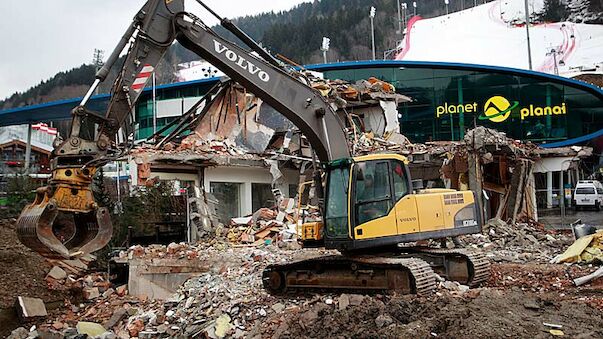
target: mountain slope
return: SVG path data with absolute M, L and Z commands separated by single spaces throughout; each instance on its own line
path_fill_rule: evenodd
M 460 62 L 493 65 L 528 69 L 527 45 L 524 8 L 524 0 L 498 0 L 493 2 L 470 9 L 445 16 L 422 20 L 414 20 L 408 29 L 408 33 L 402 45 L 403 49 L 396 59 L 405 60 Z M 530 25 L 530 41 L 533 70 L 570 76 L 586 71 L 603 71 L 603 25 L 584 24 L 565 21 L 553 23 L 538 23 Z M 542 11 L 544 3 L 540 0 L 530 2 L 534 13 Z

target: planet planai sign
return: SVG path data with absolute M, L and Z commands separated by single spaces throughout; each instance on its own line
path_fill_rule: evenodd
M 565 102 L 560 105 L 548 106 L 536 106 L 532 104 L 519 108 L 520 104 L 518 101 L 510 101 L 502 96 L 493 96 L 484 103 L 482 114 L 478 116 L 478 120 L 487 120 L 498 123 L 505 122 L 514 110 L 519 109 L 520 116 L 521 120 L 531 117 L 538 117 L 552 115 L 564 115 L 568 112 Z M 477 113 L 478 102 L 462 104 L 452 104 L 446 103 L 436 107 L 436 118 L 440 118 L 445 115 L 464 113 Z

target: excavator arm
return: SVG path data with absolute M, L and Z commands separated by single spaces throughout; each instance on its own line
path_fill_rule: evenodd
M 219 18 L 222 24 L 248 45 L 254 53 L 222 38 L 195 16 L 184 11 L 184 0 L 148 0 L 137 14 L 106 63 L 97 73 L 95 81 L 79 105 L 73 111 L 72 127 L 69 137 L 55 146 L 51 163 L 52 176 L 47 187 L 38 188 L 35 201 L 24 208 L 17 222 L 17 230 L 21 242 L 46 257 L 70 257 L 99 250 L 111 240 L 112 226 L 108 210 L 95 204 L 90 185 L 97 168 L 116 157 L 117 151 L 116 135 L 121 128 L 127 136 L 131 134 L 133 121 L 132 113 L 143 89 L 165 53 L 175 40 L 215 66 L 230 78 L 239 83 L 293 122 L 308 139 L 319 159 L 323 162 L 350 156 L 343 125 L 328 102 L 305 82 L 304 78 L 283 67 L 268 53 L 226 19 Z M 89 111 L 84 105 L 101 82 L 105 80 L 125 47 L 129 46 L 125 60 L 111 91 L 111 97 L 106 114 Z M 92 121 L 98 126 L 96 138 L 86 138 L 81 131 L 84 121 Z M 201 3 L 204 7 L 217 16 L 213 11 Z

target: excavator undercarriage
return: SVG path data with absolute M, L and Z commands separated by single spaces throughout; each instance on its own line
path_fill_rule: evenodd
M 263 283 L 265 288 L 272 293 L 281 293 L 291 291 L 314 290 L 326 289 L 349 290 L 366 292 L 375 291 L 392 291 L 402 294 L 426 294 L 434 290 L 437 282 L 435 273 L 443 278 L 471 286 L 476 286 L 487 280 L 490 274 L 489 262 L 481 253 L 466 249 L 435 249 L 423 247 L 412 247 L 402 249 L 398 252 L 354 255 L 334 255 L 315 258 L 284 264 L 269 265 L 263 272 Z

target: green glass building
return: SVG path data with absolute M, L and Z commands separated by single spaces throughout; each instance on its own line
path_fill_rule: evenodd
M 411 97 L 413 102 L 399 104 L 401 132 L 414 142 L 458 140 L 463 138 L 467 130 L 480 125 L 506 132 L 509 137 L 551 146 L 561 146 L 600 140 L 603 133 L 603 91 L 599 88 L 580 81 L 542 73 L 501 67 L 450 63 L 398 61 L 377 61 L 353 62 L 312 65 L 306 68 L 324 73 L 325 78 L 352 81 L 374 77 L 393 83 L 398 93 Z M 163 101 L 174 101 L 177 108 L 180 99 L 183 112 L 192 101 L 202 96 L 218 79 L 205 79 L 156 87 L 156 99 L 159 105 Z M 138 139 L 150 136 L 153 130 L 153 108 L 151 93 L 147 90 L 137 105 L 136 116 L 139 124 Z M 178 117 L 158 117 L 156 123 L 158 129 Z

